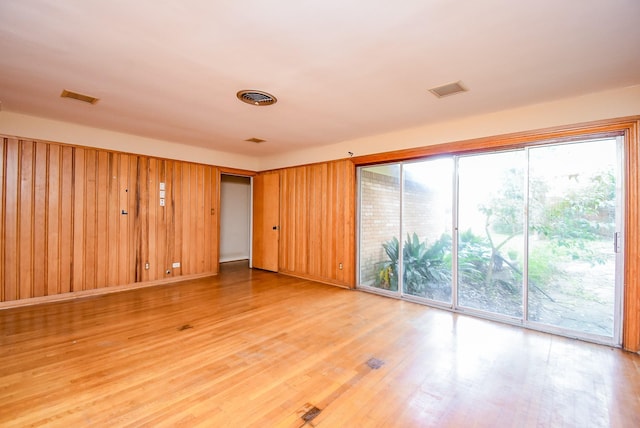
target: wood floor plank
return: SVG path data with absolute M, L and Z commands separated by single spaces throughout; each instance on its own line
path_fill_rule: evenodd
M 229 264 L 215 277 L 122 292 L 102 296 L 0 311 L 0 426 L 280 426 L 284 427 L 387 426 L 409 427 L 450 426 L 640 426 L 640 356 L 623 351 L 446 312 L 410 303 Z M 318 412 L 307 423 L 303 417 L 315 408 Z

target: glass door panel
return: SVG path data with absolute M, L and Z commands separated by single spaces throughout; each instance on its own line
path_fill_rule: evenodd
M 403 165 L 403 222 L 402 229 L 404 237 L 403 250 L 403 293 L 410 295 L 451 304 L 452 294 L 451 282 L 452 274 L 452 210 L 453 158 L 441 158 L 431 160 L 406 164 Z
M 397 244 L 400 233 L 400 208 L 401 204 L 400 177 L 400 164 L 393 164 L 361 168 L 360 173 L 360 223 L 359 246 L 359 284 L 363 286 L 398 292 L 398 251 Z
M 522 293 L 524 244 L 523 234 L 524 198 L 524 179 L 525 151 L 511 151 L 459 157 L 458 165 L 458 306 L 514 317 L 522 317 L 523 311 Z
M 529 202 L 528 320 L 583 333 L 614 337 L 614 320 L 616 273 L 616 254 L 614 250 L 614 233 L 621 231 L 615 225 L 620 212 L 620 185 L 618 181 L 619 171 L 616 139 L 531 148 L 529 152 L 530 169 Z

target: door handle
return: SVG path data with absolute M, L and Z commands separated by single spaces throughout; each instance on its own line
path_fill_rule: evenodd
M 278 226 L 273 226 L 272 229 L 274 230 L 278 230 Z
M 621 251 L 621 245 L 620 232 L 615 232 L 614 235 L 614 253 L 620 253 Z

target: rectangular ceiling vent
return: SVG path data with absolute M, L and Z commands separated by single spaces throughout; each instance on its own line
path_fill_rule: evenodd
M 429 89 L 429 91 L 437 97 L 440 98 L 468 91 L 459 80 L 458 82 L 452 83 Z
M 61 97 L 65 98 L 69 98 L 85 102 L 92 104 L 96 104 L 97 103 L 99 99 L 94 97 L 78 93 L 64 89 L 61 94 Z
M 253 137 L 255 138 L 250 138 L 244 141 L 256 143 L 262 143 L 266 141 L 267 140 L 259 139 L 261 138 L 257 138 Z

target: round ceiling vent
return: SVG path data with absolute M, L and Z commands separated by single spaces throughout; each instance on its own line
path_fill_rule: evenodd
M 237 98 L 242 101 L 248 104 L 259 106 L 266 106 L 274 104 L 277 102 L 277 99 L 272 95 L 266 92 L 257 90 L 242 90 L 237 93 Z

